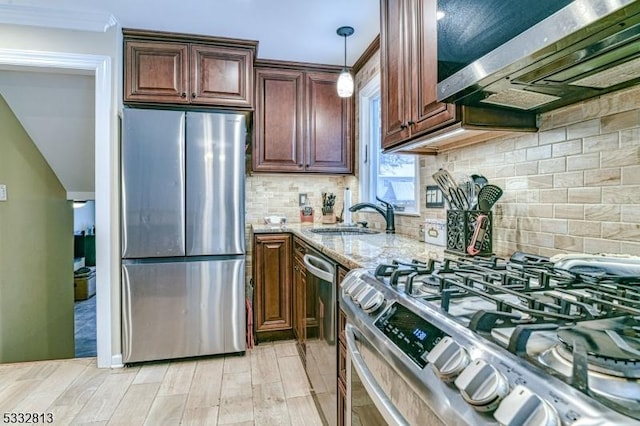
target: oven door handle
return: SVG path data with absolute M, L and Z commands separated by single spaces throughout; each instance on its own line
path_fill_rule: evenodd
M 409 424 L 397 409 L 373 376 L 364 361 L 355 343 L 355 327 L 350 324 L 346 324 L 345 331 L 346 337 L 347 349 L 351 363 L 366 389 L 369 396 L 382 415 L 389 424 L 404 425 L 410 426 Z

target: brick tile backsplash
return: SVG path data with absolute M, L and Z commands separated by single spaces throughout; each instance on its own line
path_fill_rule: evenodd
M 571 204 L 554 204 L 554 218 L 575 219 L 583 219 L 585 216 L 585 206 L 580 204 L 581 205 Z
M 582 138 L 595 135 L 600 134 L 600 119 L 591 119 L 593 120 L 584 121 L 571 125 L 567 127 L 567 139 Z
M 621 185 L 621 173 L 622 169 L 618 168 L 611 168 L 609 169 L 603 169 L 591 170 L 585 171 L 584 176 L 584 185 L 588 187 L 591 186 L 602 186 Z M 637 183 L 640 183 L 640 178 L 639 178 Z M 640 170 L 637 171 L 640 173 Z
M 582 140 L 578 139 L 564 142 L 560 142 L 552 145 L 552 157 L 564 157 L 570 155 L 582 154 Z
M 620 145 L 622 148 L 635 146 L 640 145 L 640 128 L 635 128 L 620 132 Z
M 591 221 L 612 221 L 616 222 L 621 220 L 621 206 L 615 205 L 599 204 L 601 205 L 584 205 L 584 219 Z
M 600 164 L 600 153 L 596 152 L 594 153 L 571 156 L 567 157 L 567 171 L 586 170 L 591 169 L 595 169 L 599 168 Z
M 578 203 L 585 204 L 599 204 L 601 201 L 601 188 L 593 187 L 595 188 L 569 188 L 568 193 L 568 202 L 576 204 Z
M 637 109 L 616 114 L 605 116 L 601 118 L 601 128 L 603 133 L 612 131 L 616 131 L 640 126 L 640 113 Z
M 583 139 L 583 153 L 598 153 L 611 150 L 617 150 L 619 147 L 619 133 L 611 133 L 609 134 L 600 135 Z

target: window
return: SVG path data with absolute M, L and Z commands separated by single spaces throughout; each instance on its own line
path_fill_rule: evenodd
M 363 88 L 360 94 L 360 135 L 361 141 L 360 169 L 361 173 L 360 190 L 362 201 L 369 202 L 377 204 L 376 196 L 394 205 L 397 213 L 419 214 L 419 162 L 416 155 L 383 154 L 381 146 L 381 124 L 380 91 L 379 79 L 376 79 Z

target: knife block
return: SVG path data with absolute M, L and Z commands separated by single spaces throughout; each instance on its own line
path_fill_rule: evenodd
M 470 244 L 473 237 L 478 216 L 482 214 L 488 216 L 489 223 L 484 236 L 480 250 L 479 256 L 492 254 L 492 233 L 493 229 L 492 212 L 485 212 L 478 210 L 447 210 L 446 244 L 446 251 L 461 255 L 468 255 L 467 248 Z

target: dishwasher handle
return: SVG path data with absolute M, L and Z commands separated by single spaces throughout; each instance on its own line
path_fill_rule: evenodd
M 335 269 L 332 264 L 319 257 L 307 254 L 303 258 L 304 264 L 308 272 L 321 279 L 330 283 L 334 282 Z

